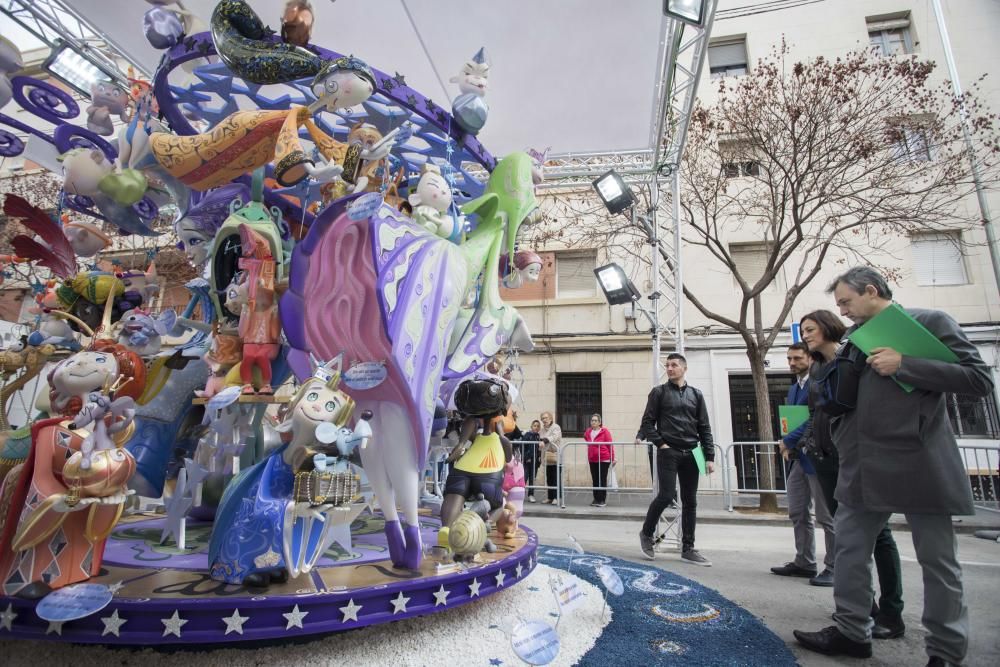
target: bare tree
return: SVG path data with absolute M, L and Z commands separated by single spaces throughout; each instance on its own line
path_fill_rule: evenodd
M 682 232 L 686 246 L 702 247 L 713 263 L 734 277 L 739 291 L 731 309 L 718 310 L 699 297 L 698 285 L 684 284 L 684 296 L 705 317 L 737 333 L 745 343 L 754 381 L 760 441 L 773 440 L 764 360 L 786 322 L 797 298 L 831 260 L 831 252 L 866 263 L 885 262 L 881 268 L 893 276 L 895 269 L 888 247 L 893 240 L 913 233 L 970 229 L 978 222 L 964 202 L 973 187 L 968 156 L 963 143 L 959 105 L 948 82 L 933 81 L 934 63 L 910 58 L 881 57 L 873 50 L 854 51 L 832 61 L 823 57 L 791 63 L 784 42 L 745 76 L 719 80 L 716 104 L 695 108 L 682 165 Z M 573 236 L 572 244 L 604 247 L 642 259 L 645 234 L 623 217 L 604 216 Z M 995 182 L 996 155 L 1000 152 L 997 119 L 977 97 L 978 81 L 964 98 L 985 183 Z M 735 259 L 730 240 L 749 237 L 764 256 L 763 270 L 750 276 Z M 773 488 L 773 452 L 763 452 L 759 471 L 764 488 Z M 760 508 L 775 511 L 777 506 L 774 494 L 763 494 Z M 782 301 L 776 313 L 765 315 L 764 299 Z M 568 201 L 559 207 L 589 208 L 582 202 Z

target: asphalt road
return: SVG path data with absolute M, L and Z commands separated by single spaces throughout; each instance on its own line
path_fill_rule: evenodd
M 714 589 L 754 614 L 787 643 L 802 665 L 812 667 L 849 664 L 891 666 L 925 664 L 924 631 L 920 623 L 922 608 L 923 585 L 909 532 L 896 531 L 903 567 L 906 634 L 902 639 L 875 642 L 873 659 L 865 662 L 844 658 L 834 659 L 799 649 L 792 635 L 792 629 L 816 630 L 832 624 L 832 589 L 813 587 L 804 579 L 779 577 L 770 573 L 770 567 L 791 560 L 794 554 L 791 528 L 782 526 L 699 524 L 697 532 L 697 549 L 714 563 L 709 569 L 681 562 L 678 552 L 658 554 L 654 565 L 689 578 Z M 963 566 L 966 602 L 970 610 L 971 642 L 966 665 L 992 667 L 1000 662 L 1000 544 L 965 535 L 959 535 L 959 556 Z M 589 551 L 649 564 L 641 555 L 638 544 L 639 523 L 635 521 L 596 520 L 529 517 L 524 523 L 538 533 L 542 544 L 568 547 L 567 530 Z M 822 561 L 822 541 L 820 537 L 818 559 Z

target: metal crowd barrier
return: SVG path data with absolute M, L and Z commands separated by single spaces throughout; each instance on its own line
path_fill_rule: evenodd
M 650 494 L 656 491 L 655 474 L 650 465 L 649 443 L 629 441 L 606 443 L 615 447 L 617 488 L 595 487 L 591 482 L 587 448 L 591 443 L 584 441 L 565 441 L 557 454 L 556 474 L 554 479 L 547 479 L 545 457 L 538 442 L 530 441 L 512 441 L 514 449 L 524 463 L 526 481 L 532 478 L 527 461 L 534 460 L 533 478 L 525 495 L 534 495 L 540 503 L 547 498 L 550 490 L 555 491 L 556 504 L 565 508 L 567 492 L 586 492 L 601 489 L 611 494 Z M 699 482 L 699 493 L 722 493 L 725 508 L 732 512 L 738 494 L 760 495 L 767 493 L 786 495 L 786 466 L 780 454 L 779 441 L 767 442 L 740 442 L 729 444 L 716 444 L 715 472 Z M 992 444 L 973 445 L 963 444 L 959 448 L 970 479 L 975 508 L 1000 513 L 1000 446 Z M 533 459 L 526 455 L 533 448 L 535 453 Z M 436 487 L 443 489 L 442 481 Z
M 994 512 L 1000 512 L 1000 459 L 1000 445 L 960 445 L 959 449 L 970 478 L 974 502 L 974 506 L 978 509 Z

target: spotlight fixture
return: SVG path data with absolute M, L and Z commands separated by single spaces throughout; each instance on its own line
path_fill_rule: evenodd
M 44 69 L 54 76 L 85 96 L 90 97 L 92 85 L 100 81 L 113 81 L 117 78 L 102 65 L 99 65 L 92 57 L 79 53 L 68 43 L 62 40 L 57 40 L 55 46 L 43 65 Z
M 705 14 L 708 0 L 664 0 L 663 10 L 664 14 L 671 18 L 676 19 L 694 25 L 703 26 L 705 21 Z
M 631 190 L 614 170 L 609 171 L 593 181 L 593 185 L 608 210 L 612 214 L 617 214 L 630 207 L 635 203 L 635 197 Z
M 620 266 L 616 262 L 594 269 L 594 272 L 609 304 L 616 305 L 635 302 L 642 296 Z

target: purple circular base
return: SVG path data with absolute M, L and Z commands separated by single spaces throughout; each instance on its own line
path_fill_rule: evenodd
M 169 559 L 139 567 L 104 562 L 106 572 L 90 581 L 110 585 L 116 594 L 111 604 L 96 614 L 59 625 L 42 620 L 35 612 L 36 602 L 0 596 L 0 637 L 118 645 L 155 645 L 228 644 L 321 635 L 439 612 L 485 597 L 518 583 L 537 566 L 537 535 L 522 526 L 515 538 L 507 540 L 492 537 L 499 547 L 496 554 L 481 554 L 480 561 L 461 569 L 438 574 L 436 563 L 427 557 L 419 571 L 394 569 L 387 560 L 356 559 L 325 567 L 321 564 L 311 572 L 262 592 L 212 581 L 204 571 L 170 567 Z

